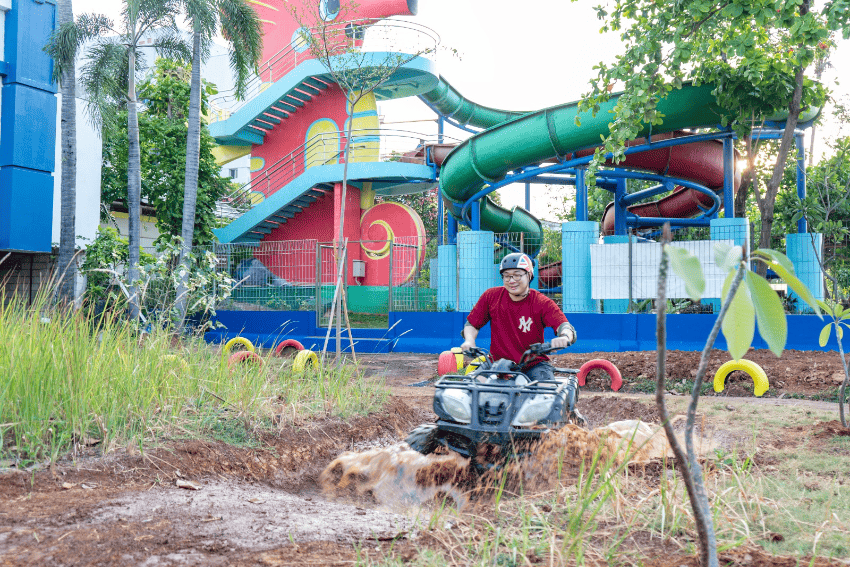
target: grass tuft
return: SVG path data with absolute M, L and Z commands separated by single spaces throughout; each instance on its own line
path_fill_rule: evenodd
M 323 368 L 296 375 L 287 360 L 265 356 L 263 366 L 246 364 L 231 368 L 219 350 L 197 338 L 183 338 L 176 342 L 174 334 L 161 328 L 140 336 L 134 325 L 113 316 L 95 318 L 91 312 L 49 309 L 44 296 L 32 308 L 16 298 L 8 298 L 0 314 L 0 456 L 24 464 L 55 459 L 86 446 L 97 446 L 103 454 L 119 446 L 148 441 L 175 431 L 203 431 L 245 444 L 257 428 L 279 427 L 306 419 L 330 415 L 346 417 L 378 410 L 389 397 L 382 384 L 368 381 L 352 367 Z

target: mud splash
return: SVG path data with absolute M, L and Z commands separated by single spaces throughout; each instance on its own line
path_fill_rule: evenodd
M 397 511 L 414 509 L 433 503 L 441 504 L 447 497 L 455 507 L 460 508 L 500 487 L 511 491 L 548 490 L 561 484 L 572 483 L 580 475 L 592 470 L 594 474 L 605 474 L 625 464 L 643 464 L 673 455 L 662 429 L 638 420 L 628 420 L 613 423 L 590 431 L 571 425 L 550 433 L 542 440 L 524 449 L 521 458 L 511 459 L 507 464 L 498 461 L 498 450 L 490 446 L 479 448 L 478 464 L 493 465 L 483 474 L 479 474 L 467 459 L 453 453 L 424 455 L 412 450 L 405 443 L 359 452 L 346 452 L 331 462 L 321 474 L 319 481 L 324 493 L 340 497 L 353 497 Z M 704 452 L 709 445 L 704 444 L 699 448 Z
M 345 452 L 329 464 L 320 476 L 319 483 L 325 493 L 341 497 L 348 496 L 382 506 L 394 511 L 407 511 L 434 502 L 439 503 L 450 497 L 456 507 L 461 508 L 467 504 L 468 495 L 465 489 L 473 480 L 469 460 L 454 453 L 425 455 L 413 450 L 404 442 L 390 447 L 378 448 L 360 452 Z

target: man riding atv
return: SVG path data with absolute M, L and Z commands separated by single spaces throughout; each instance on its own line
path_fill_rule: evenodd
M 483 455 L 496 456 L 497 462 L 519 452 L 552 429 L 557 429 L 571 423 L 587 428 L 587 422 L 575 408 L 578 397 L 578 384 L 574 370 L 552 368 L 546 354 L 575 343 L 576 332 L 552 300 L 528 287 L 533 278 L 533 263 L 526 254 L 508 254 L 501 262 L 500 269 L 505 284 L 503 288 L 489 288 L 475 305 L 463 330 L 464 342 L 462 346 L 464 354 L 480 361 L 475 371 L 464 375 L 446 375 L 435 384 L 434 409 L 438 419 L 436 423 L 423 424 L 412 431 L 405 440 L 411 448 L 424 454 L 432 453 L 442 446 L 468 458 L 476 469 L 487 468 L 481 463 Z M 479 329 L 490 321 L 492 354 L 474 345 Z M 546 326 L 554 328 L 558 336 L 549 343 L 542 343 Z M 555 371 L 574 375 L 555 379 Z
M 460 349 L 467 351 L 475 347 L 475 340 L 481 328 L 489 321 L 491 325 L 491 354 L 495 360 L 506 359 L 519 363 L 524 352 L 533 344 L 544 342 L 544 328 L 551 327 L 556 333 L 556 337 L 549 343 L 553 350 L 567 347 L 576 342 L 576 332 L 556 303 L 545 295 L 529 287 L 534 278 L 533 263 L 530 257 L 522 253 L 511 253 L 502 258 L 500 269 L 504 286 L 487 289 L 470 312 L 462 332 L 464 340 Z M 530 380 L 553 379 L 553 368 L 545 355 L 538 355 L 530 361 L 525 361 L 523 371 Z

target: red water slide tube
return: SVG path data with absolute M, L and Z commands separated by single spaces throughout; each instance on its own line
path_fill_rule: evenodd
M 723 145 L 721 140 L 709 140 L 632 154 L 615 166 L 642 170 L 695 182 L 715 191 L 722 192 L 723 182 Z M 713 202 L 709 196 L 692 189 L 678 187 L 670 194 L 655 201 L 628 206 L 628 210 L 637 216 L 644 217 L 690 218 L 700 213 L 702 208 L 709 208 Z M 614 234 L 615 207 L 613 201 L 606 206 L 602 221 L 602 230 L 605 235 Z M 681 130 L 651 137 L 653 142 L 692 134 Z M 736 192 L 740 184 L 740 173 L 736 171 L 734 178 L 734 187 Z M 589 155 L 593 150 L 584 150 L 577 155 Z M 645 143 L 644 139 L 633 142 L 633 144 Z

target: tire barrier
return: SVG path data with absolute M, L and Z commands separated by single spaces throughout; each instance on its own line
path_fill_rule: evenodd
M 181 372 L 188 373 L 190 370 L 190 366 L 185 359 L 177 355 L 173 354 L 162 355 L 161 360 L 166 361 L 170 364 L 173 364 L 179 368 Z
M 715 375 L 714 380 L 714 390 L 719 393 L 724 390 L 726 377 L 732 372 L 737 370 L 742 371 L 750 376 L 754 382 L 754 395 L 758 397 L 762 396 L 769 388 L 769 382 L 765 372 L 759 365 L 754 362 L 747 360 L 733 360 L 722 364 Z
M 611 390 L 618 391 L 622 385 L 622 377 L 620 372 L 614 364 L 607 360 L 601 359 L 594 359 L 584 363 L 580 368 L 577 377 L 580 386 L 584 386 L 587 374 L 592 370 L 597 369 L 601 369 L 607 372 L 611 379 Z
M 486 362 L 487 356 L 481 355 L 470 362 L 470 363 L 466 368 L 463 375 L 468 375 L 477 370 L 482 363 Z
M 443 376 L 449 374 L 455 374 L 462 368 L 462 354 L 460 363 L 458 363 L 456 355 L 451 351 L 443 351 L 439 356 L 437 370 L 438 375 Z
M 241 346 L 248 352 L 254 352 L 255 348 L 251 341 L 246 338 L 242 337 L 234 337 L 225 343 L 223 350 L 224 354 L 229 354 L 235 346 Z
M 286 349 L 293 349 L 300 352 L 304 350 L 304 346 L 298 341 L 294 339 L 286 339 L 277 345 L 274 350 L 274 355 L 279 357 L 286 356 L 291 356 L 292 353 Z
M 318 358 L 315 352 L 311 350 L 302 350 L 297 353 L 294 360 L 292 368 L 295 373 L 302 373 L 309 367 L 315 368 L 314 367 L 318 366 Z
M 228 367 L 232 367 L 234 365 L 247 363 L 263 365 L 264 363 L 263 359 L 256 353 L 251 351 L 239 351 L 231 355 L 228 360 Z

